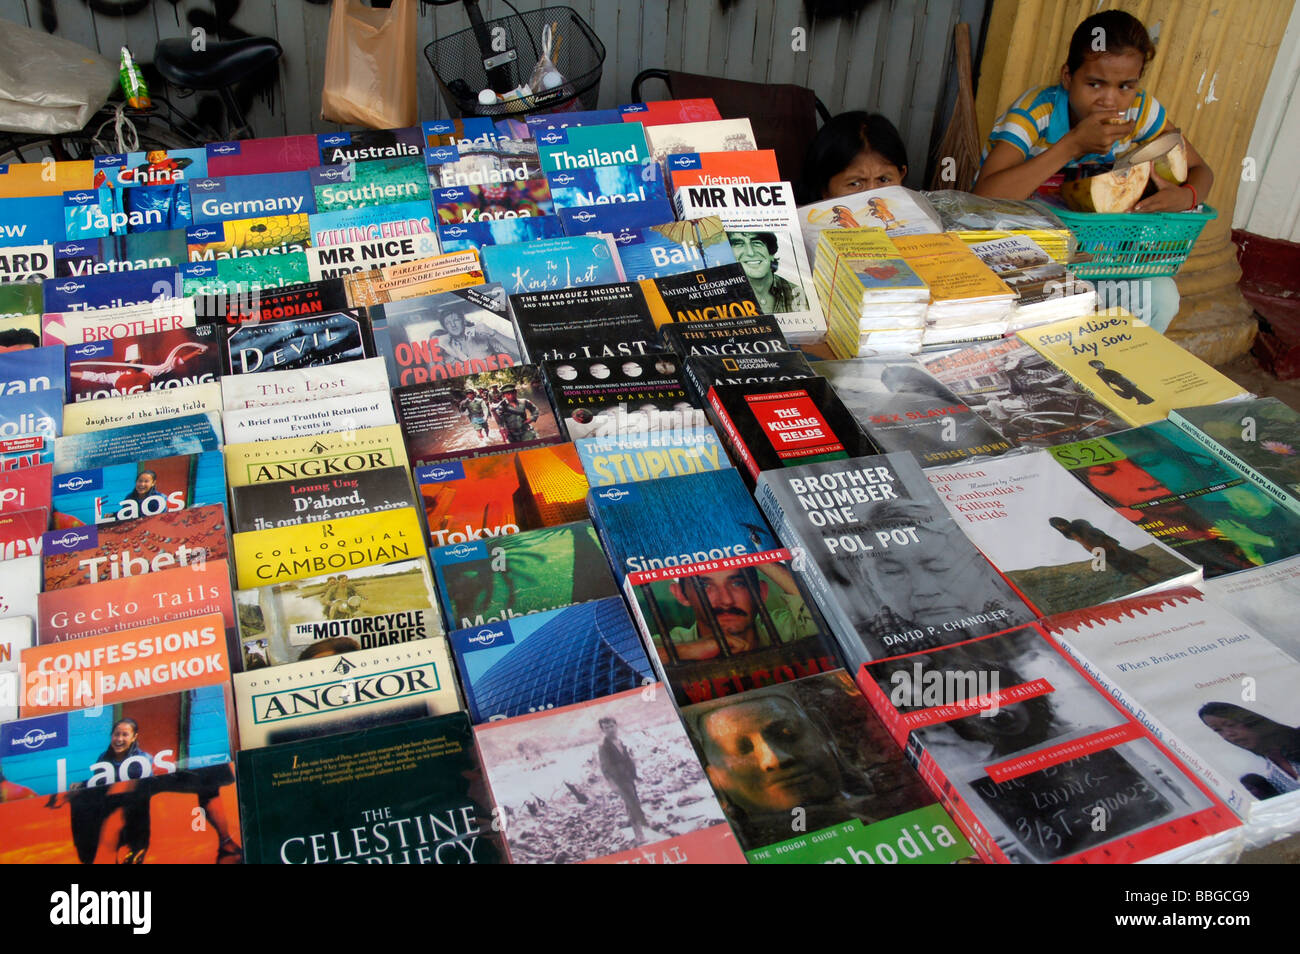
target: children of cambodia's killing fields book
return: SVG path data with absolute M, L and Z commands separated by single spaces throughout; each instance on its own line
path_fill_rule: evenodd
M 218 330 L 215 326 L 202 325 L 127 337 L 117 337 L 69 345 L 65 352 L 66 396 L 70 403 L 151 391 L 160 391 L 216 381 L 222 372 Z
M 354 568 L 345 573 L 330 574 L 235 591 L 235 601 L 245 669 L 272 666 L 328 654 L 395 645 L 444 633 L 437 598 L 428 560 L 417 558 Z

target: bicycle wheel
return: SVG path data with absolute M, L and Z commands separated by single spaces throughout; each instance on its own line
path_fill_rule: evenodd
M 21 134 L 0 134 L 0 164 L 31 162 L 40 162 L 47 158 L 52 158 L 60 161 L 86 159 L 94 155 L 94 145 L 82 132 L 57 136 L 25 136 Z

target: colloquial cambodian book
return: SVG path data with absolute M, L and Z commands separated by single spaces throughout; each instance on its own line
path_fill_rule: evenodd
M 645 354 L 623 357 L 562 358 L 545 362 L 544 369 L 547 387 L 569 440 L 587 437 L 634 436 L 708 425 L 704 410 L 693 406 L 685 385 L 681 359 L 671 352 L 653 351 Z
M 65 354 L 65 389 L 68 403 L 93 400 L 149 391 L 153 392 L 215 382 L 222 372 L 218 329 L 210 324 L 126 337 L 104 339 L 66 346 Z
M 353 307 L 368 307 L 383 303 L 430 295 L 465 287 L 483 284 L 484 278 L 476 250 L 467 249 L 372 269 L 368 271 L 351 273 L 343 278 L 349 302 Z
M 636 435 L 620 435 L 581 438 L 574 442 L 588 483 L 592 486 L 603 486 L 725 469 L 732 466 L 724 447 L 711 426 Z
M 779 550 L 710 562 L 631 573 L 624 579 L 624 590 L 639 628 L 654 654 L 657 672 L 681 706 L 835 669 L 840 666 L 833 639 L 814 604 L 791 571 L 789 551 Z
M 368 471 L 296 480 L 277 481 L 232 488 L 232 532 L 238 532 L 296 525 L 417 505 L 406 467 L 390 467 Z
M 987 863 L 1102 863 L 1233 860 L 1241 827 L 1231 810 L 1178 761 L 1175 752 L 1119 707 L 1036 626 L 1030 626 L 867 665 L 858 676 L 859 685 L 893 736 Z
M 1083 488 L 1045 450 L 976 464 L 929 468 L 925 475 L 961 529 L 1041 616 L 1092 606 L 1140 593 L 1200 582 L 1200 567 L 1182 557 L 1142 529 L 1128 521 Z
M 227 479 L 231 488 L 272 481 L 309 479 L 406 465 L 407 459 L 400 429 L 395 423 L 390 426 L 329 432 L 318 435 L 228 445 L 225 452 Z
M 462 460 L 440 462 L 417 468 L 415 474 L 432 546 L 438 547 L 496 537 L 527 530 L 585 519 L 588 483 L 573 444 L 561 443 Z
M 786 548 L 803 554 L 804 579 L 825 615 L 852 672 L 867 661 L 954 643 L 1032 621 L 1034 615 L 962 532 L 929 485 L 913 455 L 895 454 L 822 462 L 766 471 L 759 476 L 756 497 Z
M 51 518 L 54 529 L 93 524 L 106 524 L 181 510 L 190 507 L 226 503 L 226 487 L 222 455 L 210 450 L 202 454 L 147 458 L 137 461 L 59 475 L 53 481 Z
M 196 414 L 59 438 L 55 443 L 53 457 L 55 474 L 59 474 L 139 460 L 144 458 L 192 454 L 221 449 L 221 434 L 208 414 Z
M 582 521 L 534 529 L 489 540 L 460 543 L 429 551 L 448 630 L 461 629 L 617 595 L 618 589 L 608 571 L 605 555 L 590 521 Z
M 322 575 L 236 591 L 234 597 L 238 620 L 241 653 L 245 669 L 273 666 L 321 655 L 396 645 L 439 635 L 444 631 L 428 561 L 421 557 L 355 568 L 345 573 Z
M 468 717 L 461 712 L 403 723 L 244 751 L 237 756 L 246 862 L 265 864 L 389 863 L 398 864 L 503 864 L 507 858 L 494 819 Z M 348 832 L 345 838 L 329 839 L 320 832 Z
M 504 833 L 512 863 L 742 863 L 743 856 L 666 691 L 636 690 L 478 726 L 474 732 L 495 801 L 511 820 Z
M 1060 463 L 1105 503 L 1189 560 L 1202 565 L 1206 578 L 1263 565 L 1300 553 L 1300 515 L 1280 504 L 1170 422 L 1160 422 L 1098 438 L 1052 448 L 1051 453 Z
M 651 684 L 655 682 L 648 658 L 621 598 L 610 597 L 456 631 L 448 636 L 466 698 L 471 719 L 476 725 L 579 703 Z
M 411 642 L 362 650 L 344 650 L 331 647 L 333 651 L 271 668 L 259 668 L 234 675 L 233 683 L 241 749 L 251 749 L 462 711 L 446 638 L 433 637 Z

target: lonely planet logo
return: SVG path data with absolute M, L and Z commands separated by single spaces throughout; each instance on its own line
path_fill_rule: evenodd
M 621 488 L 614 488 L 606 490 L 598 491 L 596 496 L 609 501 L 618 501 L 630 495 L 631 491 Z
M 69 530 L 59 537 L 51 539 L 51 542 L 62 548 L 73 548 L 88 540 L 89 540 L 89 533 Z
M 439 467 L 427 472 L 427 476 L 434 481 L 440 481 L 455 476 L 455 471 L 447 468 Z
M 346 144 L 349 142 L 349 137 L 342 134 L 335 134 L 324 137 L 323 143 L 330 146 Z
M 93 484 L 94 480 L 79 475 L 70 478 L 61 484 L 61 489 L 67 491 L 77 491 Z
M 58 737 L 57 732 L 48 732 L 38 728 L 33 728 L 21 737 L 12 738 L 12 744 L 16 746 L 20 745 L 28 749 L 37 749 L 41 747 L 48 741 L 57 741 Z
M 446 552 L 455 557 L 462 558 L 471 555 L 475 552 L 475 548 L 462 543 L 451 549 Z
M 65 294 L 72 294 L 85 288 L 85 284 L 74 281 L 69 281 L 55 287 L 58 291 Z
M 196 189 L 200 191 L 212 191 L 220 188 L 221 184 L 219 180 L 211 178 L 206 179 L 199 179 L 192 182 L 190 186 L 192 190 Z
M 96 194 L 92 192 L 86 192 L 72 192 L 66 193 L 66 197 L 67 201 L 78 204 L 84 204 L 88 202 L 93 201 L 97 198 Z
M 472 645 L 485 647 L 493 645 L 497 640 L 503 638 L 505 634 L 504 630 L 494 630 L 484 628 L 468 638 L 468 642 Z
M 235 143 L 223 143 L 219 144 L 215 144 L 209 147 L 210 151 L 214 154 L 221 155 L 226 155 L 238 151 L 238 145 Z
M 72 244 L 64 245 L 61 250 L 63 255 L 68 256 L 80 255 L 87 250 L 85 246 L 76 243 Z
M 348 175 L 348 170 L 344 167 L 330 167 L 325 169 L 319 170 L 318 174 L 321 179 L 333 180 L 343 178 Z
M 468 230 L 459 225 L 455 226 L 445 227 L 444 234 L 453 237 L 459 237 L 467 233 Z
M 570 215 L 573 220 L 584 224 L 598 217 L 593 213 L 584 210 Z

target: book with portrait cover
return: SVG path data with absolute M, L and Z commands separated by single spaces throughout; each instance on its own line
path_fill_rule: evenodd
M 414 475 L 418 486 L 432 547 L 440 547 L 586 519 L 587 480 L 573 444 L 568 442 L 455 461 L 447 461 L 416 468 Z
M 211 325 L 201 325 L 126 337 L 110 338 L 68 345 L 63 353 L 66 400 L 72 403 L 145 392 L 155 392 L 215 382 L 222 372 L 218 329 Z M 54 349 L 36 349 L 42 352 Z
M 1013 337 L 938 354 L 923 354 L 918 359 L 928 372 L 958 395 L 965 404 L 1017 447 L 1047 448 L 1071 441 L 1101 436 L 1128 428 L 1127 422 L 1089 396 L 1070 376 L 1017 338 Z
M 588 482 L 591 486 L 603 486 L 719 470 L 732 467 L 731 461 L 712 426 L 707 426 L 640 435 L 615 435 L 607 437 L 585 437 L 574 442 Z
M 475 725 L 575 704 L 654 683 L 651 665 L 623 601 L 617 597 L 606 598 L 455 631 L 448 636 L 472 721 Z
M 482 251 L 483 269 L 487 280 L 501 283 L 509 294 L 536 292 L 581 286 L 609 284 L 626 280 L 611 237 L 605 235 L 543 239 L 512 245 L 486 245 Z
M 512 863 L 743 863 L 744 858 L 667 693 L 656 684 L 593 700 L 479 725 L 474 731 L 494 800 L 512 821 L 503 831 Z
M 421 557 L 426 551 L 417 512 L 414 507 L 339 518 L 327 521 L 241 532 L 231 536 L 231 547 L 235 560 L 237 587 L 245 589 L 378 564 Z
M 51 525 L 56 529 L 95 524 L 107 524 L 181 510 L 191 507 L 226 503 L 226 487 L 222 455 L 215 450 L 200 454 L 145 458 L 133 462 L 62 474 L 53 479 Z
M 240 655 L 246 670 L 275 666 L 336 651 L 351 651 L 402 644 L 443 634 L 438 601 L 428 561 L 421 557 L 351 569 L 347 573 L 323 575 L 235 591 L 234 600 L 239 622 Z
M 244 751 L 237 756 L 245 861 L 254 864 L 388 863 L 397 864 L 499 864 L 507 862 L 470 725 L 463 712 Z M 318 834 L 331 831 L 341 833 L 336 841 Z
M 439 251 L 436 235 L 429 233 L 357 240 L 334 245 L 308 248 L 305 252 L 310 277 L 313 282 L 345 276 L 356 272 L 387 267 L 437 255 Z
M 361 309 L 347 309 L 308 317 L 269 322 L 247 323 L 227 330 L 223 374 L 242 374 L 289 370 L 356 360 L 376 355 L 369 320 Z
M 116 235 L 108 237 L 83 239 L 56 244 L 54 251 L 54 276 L 74 276 L 166 267 L 179 267 L 188 260 L 185 230 L 169 230 Z
M 767 355 L 791 350 L 774 316 L 760 316 L 751 317 L 735 317 L 717 321 L 668 322 L 659 326 L 660 342 L 684 358 L 694 355 L 716 356 Z
M 318 435 L 227 445 L 225 453 L 227 481 L 232 488 L 273 481 L 313 479 L 384 468 L 406 466 L 407 460 L 400 428 L 393 424 L 385 427 L 337 431 Z
M 311 365 L 281 370 L 267 370 L 254 374 L 230 374 L 223 377 L 220 386 L 222 409 L 227 412 L 318 402 L 335 398 L 387 391 L 387 375 L 382 358 L 371 357 L 323 365 Z M 262 329 L 275 325 L 257 325 Z
M 448 630 L 461 629 L 618 595 L 618 589 L 609 572 L 606 556 L 590 521 L 582 521 L 534 529 L 489 540 L 460 543 L 429 551 Z
M 1182 408 L 1170 412 L 1169 421 L 1266 492 L 1275 501 L 1300 514 L 1300 418 L 1294 410 L 1276 398 L 1268 397 L 1233 403 Z
M 813 462 L 861 457 L 879 453 L 876 444 L 869 438 L 826 380 L 816 377 L 756 384 L 723 384 L 713 387 L 708 394 L 709 415 L 725 444 L 751 484 L 762 471 Z
M 1282 505 L 1172 423 L 1165 421 L 1051 449 L 1050 454 L 1103 502 L 1190 561 L 1201 565 L 1206 578 L 1268 564 L 1300 553 L 1300 515 Z
M 834 670 L 690 705 L 682 710 L 688 733 L 750 864 L 795 864 L 818 863 L 882 865 L 953 863 L 969 859 L 975 852 L 900 749 L 896 746 L 847 672 Z M 750 770 L 757 765 L 758 739 L 771 746 L 777 739 L 784 773 L 749 782 Z M 797 805 L 801 824 L 793 828 L 790 818 Z
M 311 245 L 315 248 L 325 248 L 363 241 L 426 236 L 433 237 L 437 223 L 432 207 L 427 199 L 423 201 L 395 203 L 390 205 L 338 210 L 310 215 Z
M 96 432 L 60 437 L 54 444 L 53 459 L 55 475 L 140 460 L 144 458 L 194 454 L 221 449 L 221 435 L 209 414 L 196 414 Z
M 671 352 L 652 351 L 644 354 L 615 358 L 595 357 L 548 360 L 543 366 L 546 384 L 563 427 L 570 440 L 592 437 L 635 436 L 707 426 L 707 418 L 703 410 L 693 405 L 685 384 L 681 359 Z
M 355 515 L 416 506 L 409 473 L 405 467 L 390 467 L 354 473 L 255 484 L 231 489 L 232 533 L 296 525 Z
M 232 682 L 242 750 L 289 743 L 336 733 L 363 730 L 462 710 L 447 640 L 439 635 L 425 639 L 362 650 L 328 646 L 329 652 L 270 668 L 259 668 L 234 675 Z
M 44 795 L 45 779 L 55 779 L 54 793 L 47 797 L 19 797 L 0 805 L 0 859 L 9 864 L 189 864 L 238 863 L 242 857 L 228 691 L 215 687 L 158 695 L 117 705 L 41 717 L 5 726 L 0 739 L 7 776 L 11 765 L 26 781 L 5 784 L 12 792 Z M 207 821 L 201 827 L 194 824 L 197 812 Z
M 833 638 L 812 599 L 791 571 L 789 551 L 777 550 L 708 562 L 631 573 L 624 579 L 624 591 L 638 626 L 654 656 L 658 677 L 670 688 L 679 707 L 840 668 Z
M 916 360 L 906 355 L 885 355 L 873 357 L 818 362 L 816 372 L 831 382 L 835 391 L 864 430 L 884 452 L 912 452 L 924 468 L 1000 456 L 1013 448 L 1012 443 L 977 415 L 960 398 L 926 371 Z
M 106 580 L 152 573 L 175 566 L 203 565 L 206 561 L 227 558 L 228 536 L 224 504 L 211 504 L 106 524 L 93 524 L 46 532 L 43 542 L 45 589 L 51 591 Z
M 0 562 L 28 557 L 43 555 L 43 537 L 49 526 L 49 509 L 44 507 L 0 513 Z
M 63 411 L 63 433 L 74 435 L 126 427 L 155 421 L 179 418 L 191 415 L 220 413 L 222 409 L 221 386 L 215 381 L 154 391 L 142 391 L 89 401 L 67 404 Z
M 406 442 L 409 459 L 415 466 L 558 442 L 563 439 L 538 366 L 518 365 L 504 369 L 395 388 L 392 397 Z
M 1200 582 L 1200 568 L 1112 510 L 1076 482 L 1045 450 L 972 464 L 929 468 L 925 475 L 961 529 L 1040 616 L 1097 605 L 1125 597 Z
M 504 290 L 499 283 L 487 283 L 436 294 L 375 305 L 368 309 L 378 350 L 385 360 L 391 386 L 396 387 L 494 370 L 523 363 L 523 353 L 510 319 Z
M 316 134 L 320 165 L 415 156 L 423 162 L 424 138 L 421 128 L 417 126 L 389 129 L 364 129 L 350 132 L 341 131 Z
M 804 554 L 803 582 L 809 587 L 833 631 L 851 673 L 865 662 L 971 639 L 1031 621 L 1035 616 L 956 525 L 911 454 L 894 454 L 828 461 L 766 471 L 758 477 L 756 499 L 786 548 Z
M 816 377 L 816 373 L 800 350 L 760 354 L 694 354 L 687 357 L 684 364 L 686 382 L 690 395 L 703 406 L 707 405 L 709 391 L 716 385 L 760 385 L 776 382 L 789 382 Z M 819 369 L 830 362 L 822 361 L 817 363 Z
M 34 245 L 7 245 L 0 248 L 0 284 L 21 283 L 36 283 L 55 277 L 54 244 L 36 244 Z
M 341 209 L 353 209 L 429 200 L 429 185 L 423 155 L 389 157 L 360 161 L 347 161 L 316 167 L 308 172 L 315 199 L 315 212 L 324 213 Z
M 858 684 L 890 733 L 987 863 L 1105 863 L 1233 860 L 1239 848 L 1240 822 L 1220 799 L 1180 762 L 1175 750 L 1117 704 L 1037 626 L 1030 625 L 953 645 L 869 664 L 859 672 Z
M 645 292 L 637 283 L 615 283 L 510 294 L 510 308 L 527 361 L 538 363 L 549 360 L 585 358 L 609 358 L 638 355 L 654 349 L 655 339 L 654 318 Z
M 780 548 L 738 472 L 729 468 L 680 476 L 594 487 L 588 493 L 588 506 L 615 575 L 620 583 L 628 573 L 725 559 Z
M 196 262 L 229 259 L 306 251 L 310 246 L 309 217 L 304 213 L 285 215 L 271 215 L 229 220 L 190 226 L 185 233 L 187 252 L 185 261 Z

